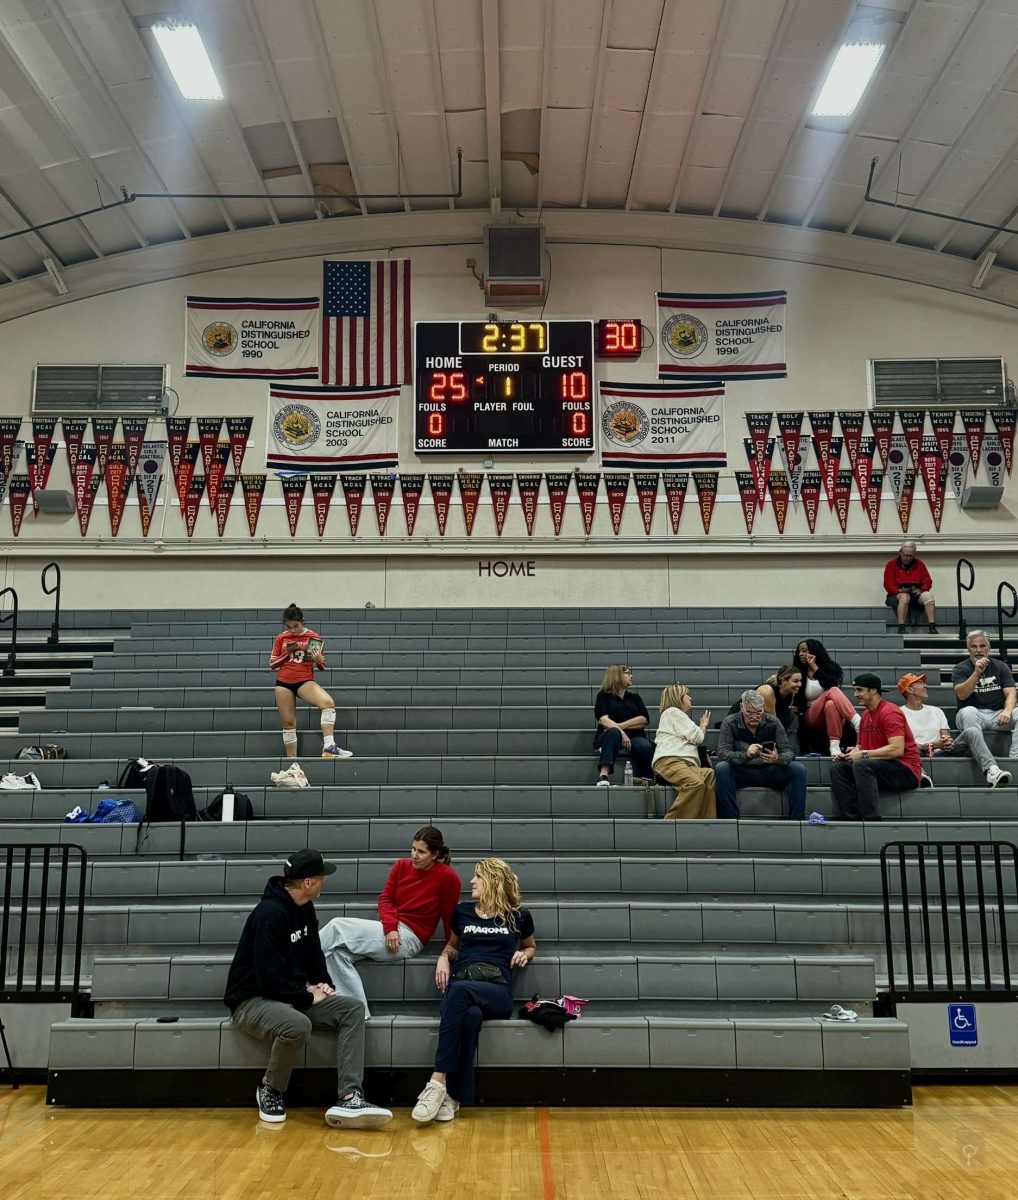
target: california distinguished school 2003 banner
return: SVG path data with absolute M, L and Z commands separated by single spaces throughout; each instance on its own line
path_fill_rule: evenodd
M 268 468 L 293 472 L 357 471 L 396 468 L 398 464 L 397 422 L 400 386 L 344 388 L 277 384 L 269 388 L 266 463 Z
M 725 294 L 658 293 L 658 374 L 661 379 L 716 378 L 734 381 L 784 378 L 787 373 L 784 338 L 787 294 L 784 290 L 753 293 Z
M 641 469 L 655 468 L 716 468 L 727 466 L 724 423 L 725 386 L 721 381 L 709 379 L 694 382 L 624 383 L 600 382 L 598 416 L 602 466 Z
M 318 297 L 244 298 L 226 298 L 187 296 L 186 301 L 186 343 L 185 376 L 190 377 L 265 379 L 318 379 L 318 319 L 320 304 Z

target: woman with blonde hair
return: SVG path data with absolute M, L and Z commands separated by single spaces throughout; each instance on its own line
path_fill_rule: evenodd
M 537 953 L 531 912 L 522 906 L 518 878 L 505 861 L 490 857 L 477 863 L 470 884 L 471 900 L 457 905 L 452 914 L 452 931 L 436 965 L 435 984 L 443 994 L 435 1069 L 410 1115 L 419 1123 L 454 1120 L 461 1103 L 473 1104 L 475 1091 L 474 1062 L 481 1025 L 485 1019 L 506 1019 L 512 1015 L 511 971 L 515 968 L 525 968 Z
M 713 768 L 700 766 L 698 747 L 703 743 L 710 718 L 709 710 L 703 713 L 698 724 L 691 719 L 692 695 L 687 687 L 677 682 L 664 688 L 660 696 L 658 725 L 653 763 L 654 772 L 676 788 L 675 800 L 664 819 L 716 819 L 715 774 Z
M 628 752 L 632 760 L 634 776 L 638 778 L 652 778 L 652 746 L 646 735 L 650 715 L 639 693 L 632 691 L 633 675 L 629 665 L 613 664 L 606 669 L 595 703 L 596 732 L 593 745 L 600 755 L 597 786 L 610 786 L 615 761 L 621 752 Z

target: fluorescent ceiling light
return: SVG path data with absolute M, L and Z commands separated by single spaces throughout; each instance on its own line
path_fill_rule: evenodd
M 884 44 L 856 42 L 842 45 L 831 67 L 815 104 L 812 115 L 819 117 L 844 117 L 853 113 L 859 102 L 877 67 L 885 48 Z
M 215 100 L 223 99 L 223 93 L 199 31 L 193 23 L 166 20 L 151 25 L 152 31 L 183 98 Z

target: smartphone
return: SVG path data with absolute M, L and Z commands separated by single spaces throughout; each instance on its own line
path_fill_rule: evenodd
M 776 742 L 771 741 L 761 743 L 761 749 L 765 751 L 770 751 L 776 749 Z

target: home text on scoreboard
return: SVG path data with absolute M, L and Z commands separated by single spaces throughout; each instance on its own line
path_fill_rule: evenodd
M 415 450 L 422 454 L 454 451 L 569 452 L 584 455 L 594 450 L 593 407 L 593 323 L 589 320 L 420 322 L 415 325 Z

